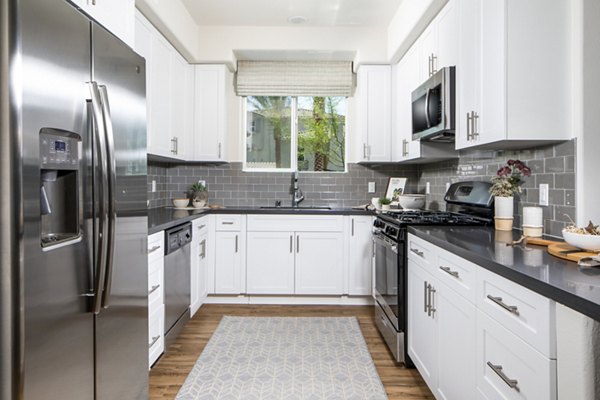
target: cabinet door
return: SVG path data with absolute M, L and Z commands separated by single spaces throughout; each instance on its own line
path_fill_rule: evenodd
M 134 15 L 135 11 L 134 0 L 77 0 L 73 2 L 108 30 L 131 47 L 133 47 L 135 41 L 134 36 Z
M 481 22 L 482 0 L 460 0 L 458 4 L 459 34 L 460 45 L 459 50 L 459 61 L 456 71 L 457 90 L 456 95 L 458 105 L 456 113 L 456 149 L 468 148 L 479 143 L 468 134 L 471 130 L 467 115 L 473 112 L 481 114 L 481 100 L 480 96 L 481 74 Z
M 348 256 L 348 295 L 372 295 L 372 289 L 371 277 L 372 273 L 372 229 L 373 219 L 369 216 L 351 216 L 349 219 L 350 224 L 348 232 L 349 237 Z
M 247 232 L 247 294 L 294 294 L 294 232 Z
M 436 309 L 435 316 L 437 320 L 438 356 L 437 369 L 437 398 L 449 400 L 456 399 L 474 399 L 476 394 L 476 373 L 475 369 L 476 363 L 476 310 L 474 305 L 448 287 L 438 281 L 434 298 L 434 304 Z
M 450 0 L 440 12 L 436 18 L 437 30 L 437 47 L 436 58 L 434 64 L 437 71 L 443 67 L 454 66 L 458 65 L 458 48 L 459 42 L 457 6 L 455 0 Z
M 420 49 L 420 77 L 421 81 L 425 81 L 437 71 L 438 33 L 437 20 L 434 20 L 421 35 L 417 41 L 417 45 Z
M 194 132 L 195 142 L 194 144 L 196 161 L 221 161 L 225 160 L 225 132 L 226 128 L 225 121 L 226 93 L 226 67 L 221 65 L 203 65 L 201 66 L 195 66 L 195 77 Z
M 359 161 L 368 162 L 391 161 L 391 66 L 380 66 L 361 66 L 358 73 L 359 97 L 359 128 L 361 132 L 362 141 L 359 145 Z
M 437 387 L 437 350 L 436 315 L 435 311 L 431 317 L 427 312 L 428 296 L 427 285 L 433 285 L 433 279 L 423 268 L 413 261 L 409 259 L 408 264 L 407 332 L 408 353 L 417 368 L 428 385 L 432 389 Z
M 395 92 L 396 105 L 394 111 L 396 132 L 392 136 L 399 139 L 394 145 L 395 161 L 404 161 L 420 157 L 420 141 L 412 141 L 412 91 L 418 87 L 420 83 L 419 48 L 413 45 L 404 56 L 397 66 Z
M 174 50 L 171 51 L 171 83 L 170 87 L 171 109 L 170 130 L 173 142 L 171 143 L 173 155 L 179 158 L 190 160 L 193 158 L 193 128 L 189 122 L 192 117 L 193 97 L 193 73 L 189 73 L 192 67 Z
M 302 232 L 296 234 L 296 243 L 295 294 L 341 295 L 343 290 L 343 233 L 321 232 Z
M 241 238 L 240 232 L 216 231 L 215 259 L 215 294 L 238 294 L 242 293 L 241 270 L 242 266 L 241 247 Z

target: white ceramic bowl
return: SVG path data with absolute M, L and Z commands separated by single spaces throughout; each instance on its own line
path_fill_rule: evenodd
M 564 240 L 569 244 L 576 247 L 586 250 L 594 252 L 600 252 L 600 235 L 587 235 L 574 233 L 564 230 L 563 229 L 562 233 Z
M 177 208 L 182 208 L 187 207 L 189 203 L 189 199 L 185 198 L 179 198 L 175 199 L 172 199 L 172 201 L 173 205 Z
M 422 208 L 425 204 L 425 195 L 421 194 L 405 194 L 398 197 L 398 202 L 401 208 L 407 210 L 417 210 Z

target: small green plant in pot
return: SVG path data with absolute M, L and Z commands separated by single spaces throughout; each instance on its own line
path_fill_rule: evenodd
M 193 184 L 188 188 L 187 195 L 191 200 L 194 207 L 197 208 L 205 207 L 207 205 L 208 195 L 206 187 L 201 183 L 198 182 Z
M 379 204 L 380 204 L 382 210 L 390 210 L 390 205 L 392 201 L 391 199 L 385 197 L 381 197 L 379 200 Z

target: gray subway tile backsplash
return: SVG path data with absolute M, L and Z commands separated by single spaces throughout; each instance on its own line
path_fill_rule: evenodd
M 559 144 L 518 151 L 495 151 L 462 150 L 458 159 L 428 164 L 411 165 L 397 164 L 373 165 L 349 164 L 346 173 L 321 173 L 299 172 L 299 185 L 306 195 L 303 205 L 316 206 L 349 207 L 369 203 L 372 197 L 380 197 L 384 195 L 389 177 L 408 177 L 407 192 L 425 192 L 426 182 L 430 183 L 427 208 L 438 210 L 445 210 L 444 196 L 447 183 L 466 180 L 489 180 L 508 159 L 521 159 L 532 169 L 532 176 L 527 178 L 522 186 L 523 192 L 516 197 L 515 226 L 520 227 L 522 207 L 537 205 L 539 194 L 538 185 L 546 182 L 549 186 L 549 206 L 544 207 L 544 224 L 546 234 L 558 236 L 568 220 L 565 215 L 575 218 L 575 139 Z M 176 164 L 150 161 L 148 167 L 148 200 L 151 208 L 171 205 L 171 198 L 184 197 L 187 187 L 198 180 L 205 180 L 209 191 L 209 202 L 227 206 L 273 206 L 276 200 L 281 200 L 284 205 L 290 204 L 291 173 L 244 172 L 240 162 L 219 165 L 207 164 Z M 376 193 L 367 193 L 368 182 L 376 182 Z M 156 180 L 157 192 L 151 192 L 151 180 Z

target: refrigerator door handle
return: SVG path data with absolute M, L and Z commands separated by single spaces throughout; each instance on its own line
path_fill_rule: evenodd
M 100 311 L 102 302 L 102 294 L 104 287 L 106 276 L 106 263 L 108 227 L 107 221 L 108 217 L 107 211 L 108 197 L 108 176 L 106 168 L 107 164 L 106 159 L 107 159 L 105 138 L 105 122 L 101 103 L 101 99 L 97 83 L 93 81 L 88 83 L 90 89 L 93 117 L 94 141 L 99 160 L 98 161 L 102 184 L 97 187 L 99 203 L 98 230 L 98 236 L 95 243 L 96 255 L 96 273 L 94 285 L 94 299 L 92 312 L 97 315 Z
M 107 216 L 108 226 L 107 231 L 108 233 L 106 259 L 106 271 L 102 301 L 102 308 L 108 308 L 110 301 L 112 277 L 113 271 L 116 224 L 116 164 L 114 146 L 114 135 L 107 88 L 104 84 L 99 86 L 105 126 L 107 156 L 108 186 L 108 193 Z

